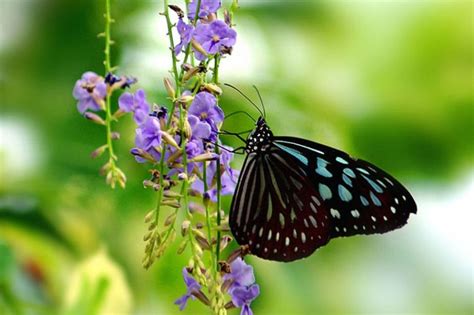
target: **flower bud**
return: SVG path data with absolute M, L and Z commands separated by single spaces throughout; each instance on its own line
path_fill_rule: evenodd
M 178 248 L 177 253 L 178 255 L 182 254 L 187 246 L 188 242 L 188 240 L 186 239 L 184 240 L 183 241 Z
M 184 13 L 182 9 L 179 6 L 175 5 L 168 5 L 168 7 L 176 13 L 181 20 L 184 16 Z
M 149 223 L 154 217 L 155 211 L 157 210 L 152 210 L 146 214 L 144 221 L 145 223 Z
M 198 235 L 196 235 L 195 238 L 202 250 L 207 250 L 211 249 L 211 247 L 207 239 Z
M 205 209 L 199 204 L 194 202 L 190 202 L 188 207 L 190 212 L 193 213 L 198 213 L 203 214 L 205 213 Z
M 182 197 L 182 195 L 178 193 L 171 190 L 165 190 L 164 192 L 164 196 L 168 198 L 176 198 L 178 199 Z
M 176 212 L 174 212 L 165 219 L 164 224 L 165 227 L 171 225 L 175 220 L 177 215 Z
M 173 137 L 168 133 L 164 131 L 162 131 L 162 139 L 168 144 L 178 149 L 180 149 L 179 145 L 178 145 Z
M 192 162 L 201 162 L 210 161 L 214 161 L 218 159 L 219 155 L 215 153 L 208 152 L 203 154 L 198 155 L 190 160 Z
M 193 77 L 198 73 L 200 72 L 200 68 L 198 67 L 192 67 L 188 69 L 184 75 L 183 78 L 184 81 L 187 81 Z
M 194 39 L 192 39 L 191 42 L 192 46 L 195 50 L 199 52 L 205 56 L 209 55 L 207 53 L 201 45 Z
M 183 134 L 185 138 L 189 140 L 192 136 L 192 129 L 190 124 L 188 120 L 189 119 L 185 119 L 183 129 Z
M 194 97 L 195 96 L 188 94 L 190 95 L 182 95 L 178 98 L 178 102 L 181 103 L 185 104 L 190 102 L 193 101 Z
M 153 157 L 152 155 L 142 149 L 138 148 L 132 148 L 130 152 L 131 154 L 142 158 L 148 161 L 153 163 L 157 163 L 157 162 Z
M 120 138 L 120 133 L 118 132 L 111 132 L 111 139 L 114 140 L 119 140 Z
M 151 231 L 149 231 L 144 235 L 143 239 L 145 242 L 149 240 L 150 240 L 150 239 L 153 234 L 153 232 Z
M 108 147 L 108 145 L 106 144 L 104 145 L 103 145 L 94 150 L 91 154 L 91 158 L 96 158 L 102 155 Z
M 181 229 L 181 235 L 184 237 L 188 233 L 191 223 L 189 220 L 185 220 L 182 222 Z
M 125 112 L 121 109 L 120 108 L 111 116 L 116 120 L 117 120 L 126 114 L 126 112 Z
M 187 71 L 186 72 L 193 68 L 193 66 L 192 65 L 188 63 L 183 63 L 181 67 L 183 71 Z
M 178 179 L 183 181 L 188 179 L 188 175 L 186 173 L 182 172 L 178 174 Z
M 106 124 L 104 120 L 98 115 L 94 113 L 88 111 L 84 113 L 84 117 L 89 120 L 95 123 L 100 125 L 104 125 Z
M 164 78 L 164 85 L 169 97 L 172 99 L 176 98 L 175 97 L 175 90 L 169 78 Z
M 202 85 L 202 87 L 203 89 L 208 91 L 216 95 L 221 95 L 223 92 L 221 88 L 217 85 L 212 83 L 206 83 Z
M 233 239 L 232 237 L 228 235 L 224 235 L 221 239 L 220 244 L 220 249 L 221 251 L 225 249 L 231 242 Z
M 181 207 L 180 203 L 178 201 L 174 200 L 167 199 L 169 200 L 165 200 L 161 202 L 161 205 L 166 206 L 167 206 L 178 209 L 179 208 Z

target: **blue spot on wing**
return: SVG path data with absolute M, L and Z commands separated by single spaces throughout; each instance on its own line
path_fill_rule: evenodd
M 332 175 L 327 169 L 326 167 L 329 163 L 325 160 L 321 158 L 318 157 L 317 160 L 317 165 L 316 172 L 322 176 L 330 178 Z
M 277 146 L 286 152 L 290 154 L 296 158 L 300 161 L 305 165 L 307 166 L 308 164 L 308 159 L 298 151 L 294 149 L 281 144 L 276 144 Z

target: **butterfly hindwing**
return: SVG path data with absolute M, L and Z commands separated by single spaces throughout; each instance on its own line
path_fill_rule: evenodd
M 250 153 L 245 161 L 231 206 L 230 219 L 230 227 L 238 243 L 249 245 L 251 253 L 265 259 L 281 261 L 290 261 L 306 257 L 319 247 L 327 243 L 331 232 L 328 211 L 323 204 L 319 191 L 315 189 L 304 167 L 297 163 L 291 155 L 276 146 L 271 146 L 265 153 Z
M 304 168 L 309 175 L 314 189 L 318 191 L 328 212 L 331 226 L 331 237 L 346 236 L 358 234 L 367 234 L 382 233 L 396 229 L 406 224 L 410 213 L 416 213 L 416 205 L 410 193 L 394 178 L 382 170 L 368 162 L 355 159 L 343 152 L 321 144 L 302 139 L 290 137 L 274 137 L 273 144 L 292 155 L 294 161 Z

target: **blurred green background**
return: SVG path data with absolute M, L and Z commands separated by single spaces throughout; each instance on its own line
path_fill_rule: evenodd
M 262 295 L 251 305 L 256 314 L 473 314 L 473 219 L 472 208 L 474 192 L 473 23 L 472 1 L 246 1 L 236 15 L 238 41 L 232 56 L 222 62 L 221 80 L 238 86 L 256 100 L 250 85 L 258 85 L 266 103 L 268 122 L 276 134 L 300 136 L 334 146 L 375 163 L 400 179 L 413 192 L 419 211 L 403 229 L 385 235 L 334 240 L 307 259 L 289 264 L 273 263 L 250 257 Z M 155 196 L 140 185 L 147 174 L 146 167 L 136 164 L 128 152 L 133 144 L 133 122 L 129 116 L 118 127 L 123 139 L 118 143 L 119 164 L 128 176 L 127 189 L 110 190 L 96 171 L 104 162 L 89 159 L 89 153 L 103 143 L 103 129 L 78 115 L 71 91 L 76 80 L 88 69 L 102 74 L 102 41 L 95 36 L 103 30 L 103 0 L 0 0 L 0 133 L 0 314 L 179 314 L 173 301 L 185 292 L 180 270 L 188 261 L 173 248 L 147 272 L 141 268 L 145 213 L 154 206 Z M 113 9 L 114 63 L 120 65 L 120 73 L 139 77 L 138 87 L 144 88 L 153 102 L 165 103 L 162 81 L 170 66 L 163 18 L 159 14 L 163 2 L 114 0 Z M 247 102 L 227 88 L 220 103 L 226 112 L 242 109 L 257 115 Z M 241 131 L 252 126 L 243 116 L 226 121 L 226 130 Z M 184 314 L 201 314 L 207 311 L 197 302 L 190 302 Z M 243 159 L 237 157 L 234 166 L 239 167 Z M 232 138 L 227 144 L 238 146 Z

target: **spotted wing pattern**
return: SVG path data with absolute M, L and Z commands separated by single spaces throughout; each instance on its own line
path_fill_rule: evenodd
M 329 241 L 331 231 L 330 226 L 329 210 L 323 202 L 322 197 L 311 181 L 311 174 L 288 152 L 272 145 L 267 151 L 258 153 L 252 152 L 246 158 L 232 202 L 229 221 L 232 232 L 239 244 L 247 244 L 252 254 L 265 259 L 281 261 L 290 261 L 306 257 Z
M 416 213 L 417 208 L 414 199 L 406 189 L 394 178 L 382 170 L 368 162 L 353 158 L 343 152 L 321 144 L 302 139 L 290 137 L 275 137 L 273 141 L 274 145 L 289 153 L 293 158 L 309 175 L 314 190 L 318 191 L 330 219 L 330 238 L 360 234 L 384 233 L 401 227 L 406 224 L 410 213 Z

